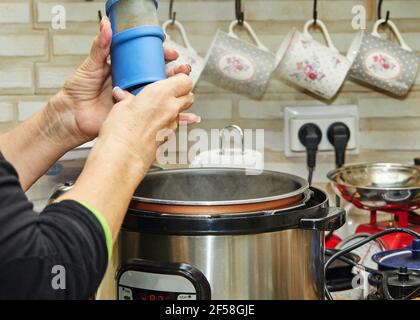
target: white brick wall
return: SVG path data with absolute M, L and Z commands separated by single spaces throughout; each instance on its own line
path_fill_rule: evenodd
M 37 69 L 37 87 L 41 89 L 56 89 L 61 88 L 64 83 L 70 76 L 74 71 L 74 67 L 64 66 L 58 66 L 47 64 L 48 65 L 42 64 L 44 65 L 38 65 L 36 71 Z
M 403 34 L 403 37 L 406 43 L 415 51 L 420 52 L 420 33 L 407 33 L 407 32 Z
M 231 1 L 211 1 L 208 0 L 204 1 L 175 1 L 174 5 L 174 9 L 177 13 L 177 17 L 182 21 L 231 21 L 235 14 L 234 5 Z M 161 1 L 159 5 L 159 17 L 162 21 L 168 19 L 169 5 L 169 1 Z
M 283 110 L 281 102 L 277 100 L 271 101 L 270 100 L 266 101 L 241 100 L 239 103 L 239 115 L 241 118 L 256 119 L 278 119 L 282 118 L 283 114 Z
M 420 131 L 402 131 L 398 132 L 394 131 L 363 132 L 362 131 L 360 140 L 362 148 L 366 149 L 375 150 L 406 150 L 411 151 L 416 150 L 420 150 Z M 382 161 L 386 161 L 385 157 Z
M 19 56 L 23 57 L 36 56 L 42 56 L 46 54 L 47 50 L 47 33 L 43 32 L 30 32 L 23 34 L 14 32 L 16 33 L 8 34 L 0 33 L 0 57 L 15 57 Z
M 105 13 L 104 6 L 104 2 L 76 2 L 76 1 L 65 3 L 67 2 L 59 1 L 48 2 L 44 1 L 37 1 L 37 22 L 42 23 L 46 23 L 51 22 L 53 16 L 52 11 L 55 6 L 59 5 L 64 7 L 66 11 L 66 22 L 94 22 L 98 21 L 98 10 L 102 10 L 103 13 Z
M 65 35 L 57 34 L 53 36 L 53 54 L 58 56 L 65 55 L 85 55 L 89 54 L 93 39 L 94 39 L 94 35 L 76 35 L 78 34 L 70 35 Z
M 18 66 L 0 65 L 0 93 L 12 93 L 16 92 L 23 93 L 33 93 L 33 70 L 32 66 Z
M 0 122 L 10 122 L 14 121 L 15 117 L 15 111 L 14 104 L 10 102 L 0 102 Z
M 383 1 L 383 8 L 384 12 L 389 9 L 392 14 L 392 19 L 420 19 L 420 2 L 411 0 L 401 0 L 403 1 L 397 0 L 398 1 Z
M 4 24 L 19 23 L 27 23 L 31 22 L 30 4 L 28 1 L 20 2 L 14 0 L 12 1 L 7 1 L 0 4 L 0 23 Z
M 279 131 L 275 131 L 265 130 L 264 134 L 265 140 L 265 148 L 270 150 L 279 152 L 284 150 L 284 147 L 283 140 L 284 142 L 283 133 Z
M 252 20 L 278 20 L 282 21 L 299 20 L 299 21 L 306 20 L 312 17 L 313 7 L 313 1 L 307 1 L 285 0 L 283 1 L 250 1 L 246 2 L 246 9 L 247 17 Z M 319 1 L 318 4 L 319 18 L 326 20 L 348 20 L 353 6 L 357 4 L 365 4 L 369 1 L 345 0 L 335 1 L 328 0 L 330 1 Z
M 361 117 L 371 118 L 384 117 L 420 117 L 420 98 L 414 98 L 403 101 L 397 101 L 392 99 L 388 99 L 384 97 L 378 97 L 374 98 L 361 98 L 358 100 L 359 104 L 359 113 Z M 420 124 L 420 118 L 419 121 Z
M 18 121 L 20 122 L 25 120 L 45 107 L 47 103 L 47 101 L 19 101 L 18 104 Z
M 190 111 L 195 112 L 201 116 L 203 120 L 220 119 L 232 119 L 232 101 L 229 99 L 202 99 L 198 98 L 195 103 L 193 107 Z

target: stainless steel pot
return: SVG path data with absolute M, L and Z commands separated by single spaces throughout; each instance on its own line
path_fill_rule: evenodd
M 246 175 L 244 170 L 238 169 L 214 168 L 210 169 L 191 169 L 160 171 L 149 174 L 135 194 L 118 241 L 114 249 L 114 256 L 98 294 L 97 299 L 307 299 L 322 299 L 324 284 L 324 231 L 337 229 L 345 223 L 345 210 L 328 207 L 328 198 L 321 190 L 308 189 L 307 182 L 300 178 L 283 173 L 266 171 L 260 176 Z M 294 202 L 273 209 L 271 202 L 293 198 Z M 258 211 L 248 211 L 248 205 L 267 204 L 267 208 L 260 207 Z M 144 205 L 149 209 L 151 203 L 157 211 L 142 209 Z M 233 214 L 232 205 L 237 211 Z
M 394 212 L 398 210 L 403 210 L 407 211 L 420 209 L 420 166 L 389 163 L 367 163 L 365 164 L 353 164 L 344 166 L 328 173 L 328 177 L 336 193 L 347 201 L 352 203 L 357 207 L 362 209 L 388 211 Z

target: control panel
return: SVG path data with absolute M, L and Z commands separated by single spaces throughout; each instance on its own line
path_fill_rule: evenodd
M 185 263 L 167 263 L 138 259 L 132 259 L 120 268 L 117 277 L 117 296 L 119 300 L 140 300 L 149 301 L 158 300 L 162 301 L 169 300 L 206 300 L 211 299 L 211 294 L 210 285 L 204 275 L 197 269 Z
M 181 276 L 175 275 L 151 273 L 152 272 L 129 271 L 125 271 L 120 277 L 118 285 L 118 299 L 121 300 L 197 300 L 197 292 L 192 283 L 187 279 Z

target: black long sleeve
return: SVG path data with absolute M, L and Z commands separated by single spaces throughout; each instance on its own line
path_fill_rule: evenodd
M 108 255 L 105 234 L 101 224 L 92 212 L 80 204 L 74 201 L 65 201 L 48 206 L 41 214 L 36 213 L 21 187 L 16 170 L 0 155 L 0 299 L 86 299 L 94 295 L 102 279 L 107 267 Z M 65 274 L 65 283 L 61 280 Z

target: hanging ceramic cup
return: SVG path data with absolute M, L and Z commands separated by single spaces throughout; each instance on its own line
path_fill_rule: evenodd
M 180 64 L 187 64 L 191 65 L 192 69 L 190 76 L 194 86 L 196 85 L 199 79 L 204 68 L 204 60 L 196 51 L 191 45 L 188 38 L 185 30 L 183 26 L 180 22 L 176 21 L 168 20 L 162 26 L 162 27 L 166 35 L 165 45 L 166 44 L 176 50 L 179 54 L 179 58 L 175 61 L 168 64 L 168 67 L 173 67 Z M 171 38 L 167 32 L 168 26 L 172 24 L 178 29 L 182 38 L 184 45 L 179 44 L 171 40 Z
M 323 21 L 317 20 L 316 24 L 322 31 L 327 43 L 327 47 L 314 39 L 309 32 L 309 27 L 314 24 L 315 20 L 308 20 L 305 25 L 303 33 L 295 29 L 290 32 L 283 41 L 277 53 L 277 67 L 275 73 L 279 77 L 299 87 L 303 88 L 324 98 L 329 99 L 334 97 L 343 84 L 349 71 L 351 65 L 349 60 L 340 53 L 333 44 L 328 31 Z
M 258 99 L 262 97 L 264 93 L 274 68 L 275 58 L 273 54 L 262 44 L 249 24 L 244 20 L 243 27 L 248 31 L 256 45 L 250 43 L 238 38 L 233 29 L 240 23 L 234 20 L 229 27 L 229 34 L 219 30 L 215 36 L 206 58 L 206 64 L 204 72 L 207 80 L 223 88 Z
M 362 31 L 357 36 L 353 41 L 347 56 L 353 63 L 350 73 L 351 77 L 375 87 L 389 92 L 397 96 L 405 96 L 415 82 L 420 64 L 420 59 L 404 41 L 397 27 L 392 21 L 388 20 L 387 24 L 391 29 L 399 42 L 399 46 L 395 43 L 382 39 L 378 32 L 378 27 L 386 21 L 383 19 L 377 21 L 374 26 L 372 34 L 368 34 Z

